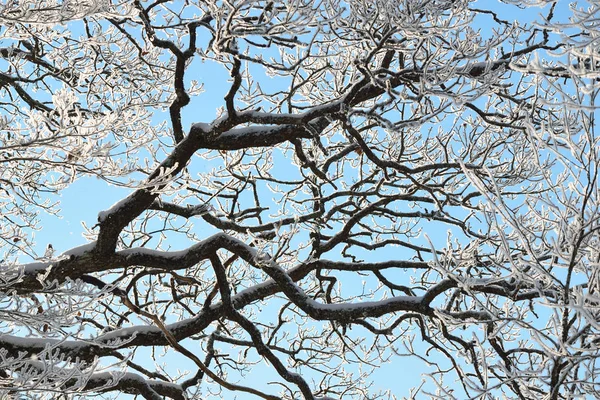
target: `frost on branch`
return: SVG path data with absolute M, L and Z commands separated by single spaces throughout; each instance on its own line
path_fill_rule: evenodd
M 600 217 L 598 178 L 600 148 L 595 119 L 599 78 L 596 3 L 572 5 L 556 1 L 505 1 L 500 4 L 462 0 L 186 2 L 142 1 L 27 1 L 0 5 L 0 391 L 4 397 L 52 398 L 56 395 L 119 398 L 127 394 L 149 399 L 258 398 L 268 399 L 505 398 L 554 400 L 599 395 Z M 49 214 L 69 216 L 77 210 L 62 210 L 60 201 L 74 184 L 107 188 L 76 199 L 86 211 L 118 185 L 129 193 L 82 218 L 84 238 L 65 243 L 68 234 L 40 217 Z M 57 237 L 57 255 L 43 253 L 42 235 Z M 415 373 L 415 379 L 393 380 L 401 366 Z

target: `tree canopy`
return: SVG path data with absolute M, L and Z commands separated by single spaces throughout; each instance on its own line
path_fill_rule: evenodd
M 217 1 L 17 0 L 0 4 L 0 391 L 3 398 L 121 398 L 125 393 L 147 399 L 261 398 L 276 399 L 476 398 L 565 399 L 600 395 L 600 196 L 598 182 L 600 143 L 595 123 L 600 77 L 600 3 L 541 0 L 351 0 Z M 69 251 L 36 241 L 36 231 L 61 235 L 44 215 L 62 215 L 59 195 L 77 181 L 119 187 L 128 194 L 84 223 L 81 239 Z M 372 370 L 387 363 L 421 363 L 429 368 L 425 383 L 418 381 L 405 394 L 387 390 L 389 382 L 372 382 Z M 79 199 L 82 208 L 104 192 L 91 190 Z

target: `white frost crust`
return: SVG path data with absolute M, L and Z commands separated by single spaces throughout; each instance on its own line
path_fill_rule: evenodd
M 165 251 L 147 248 L 137 247 L 135 248 L 125 249 L 117 252 L 118 255 L 127 256 L 143 256 L 145 255 L 158 257 L 166 259 L 178 259 L 184 257 L 189 253 L 190 249 L 188 249 L 177 251 Z
M 111 206 L 109 209 L 99 212 L 98 217 L 98 222 L 100 223 L 104 222 L 109 215 L 112 215 L 117 213 L 129 202 L 131 194 L 123 199 L 120 200 Z
M 23 272 L 29 274 L 35 273 L 38 272 L 42 272 L 52 265 L 52 262 L 32 262 L 34 263 L 23 264 L 21 267 L 23 268 Z
M 95 247 L 97 242 L 96 241 L 92 241 L 92 242 L 79 246 L 70 249 L 61 254 L 60 258 L 61 257 L 80 256 L 88 252 L 92 251 Z

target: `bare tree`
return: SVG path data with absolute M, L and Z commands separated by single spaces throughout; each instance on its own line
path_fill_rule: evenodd
M 147 399 L 240 398 L 286 399 L 467 398 L 567 399 L 600 395 L 600 210 L 598 181 L 600 143 L 595 125 L 596 99 L 600 86 L 599 2 L 570 6 L 555 0 L 487 2 L 460 0 L 115 1 L 22 0 L 0 5 L 0 199 L 1 227 L 0 388 L 3 398 L 78 398 L 94 394 L 112 398 L 131 393 Z M 130 194 L 86 224 L 85 243 L 59 255 L 50 245 L 42 256 L 32 233 L 40 229 L 39 213 L 61 214 L 56 194 L 76 180 L 91 177 L 130 189 Z M 428 382 L 405 394 L 372 389 L 370 371 L 382 362 L 419 362 L 432 366 Z M 263 385 L 248 377 L 257 370 L 274 372 L 276 380 Z M 183 366 L 179 374 L 164 366 L 165 361 Z M 224 71 L 230 80 L 213 84 Z M 515 10 L 523 10 L 521 22 L 514 21 Z

